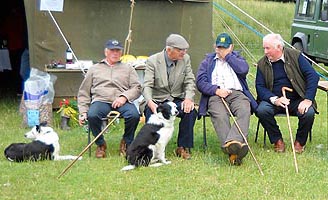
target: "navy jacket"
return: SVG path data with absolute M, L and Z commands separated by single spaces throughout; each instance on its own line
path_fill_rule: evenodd
M 209 53 L 206 57 L 201 63 L 199 67 L 196 79 L 196 84 L 197 88 L 201 93 L 201 97 L 199 105 L 199 116 L 203 116 L 206 115 L 208 108 L 208 103 L 209 97 L 216 95 L 215 92 L 218 86 L 212 84 L 212 73 L 215 67 L 215 61 L 214 59 L 216 55 L 215 53 Z M 225 59 L 228 64 L 229 64 L 236 74 L 241 84 L 244 94 L 249 98 L 251 106 L 252 111 L 255 112 L 258 105 L 252 94 L 250 92 L 246 80 L 246 76 L 249 70 L 249 67 L 245 59 L 238 53 L 238 52 L 234 51 L 228 54 Z

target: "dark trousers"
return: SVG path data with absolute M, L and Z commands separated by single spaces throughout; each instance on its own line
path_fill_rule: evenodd
M 270 141 L 272 144 L 276 142 L 280 139 L 282 139 L 282 135 L 276 120 L 275 121 L 274 114 L 285 113 L 285 108 L 279 107 L 265 101 L 262 101 L 257 108 L 256 115 L 259 119 L 263 127 L 267 130 Z M 315 116 L 315 109 L 311 106 L 306 113 L 302 115 L 298 111 L 298 105 L 303 100 L 299 99 L 299 100 L 290 101 L 290 104 L 288 105 L 288 109 L 290 116 L 297 116 L 299 120 L 298 123 L 298 127 L 296 135 L 296 139 L 302 146 L 306 144 L 309 132 L 312 128 Z
M 180 99 L 174 99 L 173 102 L 176 103 L 179 113 L 177 117 L 181 118 L 179 125 L 178 139 L 177 140 L 178 147 L 192 148 L 193 147 L 194 135 L 194 131 L 193 129 L 197 115 L 195 109 L 193 110 L 189 113 L 184 113 L 182 109 L 181 111 L 181 106 L 182 100 Z M 144 113 L 146 118 L 146 122 L 150 118 L 151 114 L 153 114 L 149 107 L 146 105 Z
M 95 137 L 101 132 L 102 121 L 101 119 L 106 117 L 109 112 L 113 110 L 115 110 L 119 112 L 124 119 L 125 123 L 125 128 L 123 136 L 123 138 L 127 144 L 131 144 L 134 138 L 135 131 L 138 125 L 140 119 L 140 115 L 135 105 L 131 103 L 126 103 L 118 109 L 114 109 L 112 108 L 110 103 L 100 102 L 95 102 L 93 103 L 92 103 L 88 112 L 88 120 L 89 126 L 92 132 Z M 104 144 L 105 140 L 102 134 L 95 142 L 97 146 Z

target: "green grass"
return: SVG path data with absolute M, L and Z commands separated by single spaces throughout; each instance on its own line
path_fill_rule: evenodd
M 207 118 L 208 148 L 205 154 L 202 147 L 203 136 L 202 121 L 197 121 L 195 127 L 195 146 L 192 152 L 192 160 L 185 161 L 175 157 L 173 152 L 176 146 L 176 131 L 167 148 L 167 158 L 172 161 L 171 165 L 154 168 L 139 168 L 130 172 L 120 172 L 121 168 L 126 165 L 125 159 L 119 156 L 118 149 L 123 129 L 123 120 L 105 135 L 107 141 L 109 157 L 101 160 L 94 158 L 95 145 L 92 149 L 92 156 L 88 158 L 88 151 L 83 156 L 83 160 L 77 162 L 62 178 L 58 179 L 59 174 L 69 165 L 69 161 L 50 161 L 15 163 L 9 162 L 1 155 L 0 160 L 0 199 L 292 199 L 328 199 L 328 175 L 327 166 L 328 160 L 327 111 L 326 94 L 318 89 L 317 98 L 320 114 L 316 116 L 313 132 L 313 141 L 307 143 L 306 151 L 297 157 L 299 171 L 296 175 L 286 119 L 281 117 L 278 121 L 288 148 L 286 153 L 278 154 L 274 152 L 271 144 L 267 140 L 267 147 L 263 149 L 263 131 L 261 127 L 258 144 L 254 142 L 257 122 L 257 118 L 252 115 L 249 133 L 249 143 L 255 156 L 263 169 L 264 175 L 262 177 L 252 157 L 249 153 L 241 166 L 230 166 L 226 155 L 221 152 L 216 134 L 209 119 Z M 281 32 L 283 36 L 288 37 L 289 33 L 293 10 L 293 4 L 252 1 L 233 1 L 239 6 L 259 20 Z M 14 142 L 28 142 L 22 135 L 30 129 L 21 128 L 22 118 L 18 111 L 19 101 L 17 97 L 5 98 L 1 97 L 0 102 L 0 112 L 2 116 L 0 122 L 0 147 L 2 151 L 10 144 Z M 71 154 L 76 155 L 83 150 L 87 142 L 87 134 L 81 127 L 76 127 L 69 131 L 63 131 L 59 129 L 59 114 L 55 114 L 53 126 L 60 136 L 61 154 Z M 237 33 L 250 48 L 251 52 L 258 52 L 254 55 L 258 58 L 262 55 L 261 38 L 238 26 L 236 22 L 230 21 Z M 217 14 L 213 13 L 214 23 L 213 35 L 225 30 L 216 20 Z M 298 120 L 291 117 L 293 136 L 294 138 Z M 218 1 L 231 12 L 237 12 L 222 1 Z M 255 73 L 255 68 L 251 68 L 251 72 Z M 251 83 L 255 80 L 249 77 Z M 264 4 L 260 8 L 257 4 Z
M 142 168 L 129 172 L 120 172 L 121 168 L 126 165 L 126 161 L 118 153 L 118 148 L 123 126 L 123 121 L 111 128 L 109 133 L 105 135 L 109 148 L 109 157 L 102 160 L 94 158 L 94 145 L 92 151 L 92 156 L 88 158 L 88 151 L 84 155 L 82 161 L 78 161 L 62 178 L 56 179 L 70 161 L 50 161 L 15 163 L 9 162 L 2 156 L 0 160 L 1 175 L 0 180 L 0 191 L 1 199 L 16 199 L 22 197 L 26 199 L 328 199 L 326 192 L 327 186 L 327 135 L 325 93 L 318 91 L 319 108 L 322 114 L 317 115 L 313 130 L 313 141 L 308 143 L 305 153 L 296 156 L 300 173 L 296 174 L 292 154 L 286 120 L 281 117 L 279 120 L 288 148 L 286 153 L 280 154 L 274 153 L 272 147 L 267 141 L 267 148 L 263 148 L 263 129 L 260 130 L 258 143 L 254 142 L 257 121 L 256 117 L 252 116 L 250 130 L 249 143 L 264 173 L 262 177 L 250 153 L 245 159 L 242 166 L 230 166 L 226 156 L 219 149 L 217 137 L 209 120 L 207 118 L 208 148 L 205 154 L 202 147 L 202 121 L 197 121 L 195 128 L 195 147 L 192 152 L 193 156 L 192 160 L 185 161 L 175 157 L 173 153 L 176 146 L 176 135 L 171 141 L 167 149 L 167 157 L 172 161 L 171 165 L 155 168 Z M 11 99 L 2 99 L 0 103 L 0 111 L 5 119 L 0 121 L 0 131 L 1 137 L 0 146 L 2 150 L 12 142 L 27 142 L 22 135 L 30 129 L 21 128 L 21 118 L 17 110 L 19 101 Z M 71 154 L 78 155 L 87 144 L 87 135 L 84 129 L 79 127 L 74 128 L 70 131 L 63 131 L 59 129 L 59 116 L 55 113 L 54 126 L 60 137 L 61 145 L 61 154 Z M 296 129 L 296 119 L 291 117 L 292 125 L 292 131 Z M 317 148 L 318 144 L 322 144 L 323 148 Z

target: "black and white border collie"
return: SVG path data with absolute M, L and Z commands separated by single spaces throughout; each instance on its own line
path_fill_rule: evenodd
M 127 153 L 126 157 L 129 164 L 121 169 L 123 171 L 131 170 L 137 167 L 142 166 L 151 166 L 156 167 L 160 166 L 164 164 L 170 164 L 171 162 L 166 160 L 165 155 L 165 150 L 166 146 L 172 137 L 174 130 L 174 120 L 178 113 L 177 107 L 175 103 L 171 102 L 166 102 L 157 106 L 157 113 L 152 114 L 148 121 L 141 129 L 136 137 L 127 149 Z
M 47 160 L 72 160 L 77 158 L 77 156 L 66 155 L 66 156 L 59 156 L 60 149 L 59 140 L 58 134 L 50 127 L 45 126 L 45 123 L 38 125 L 34 126 L 31 131 L 27 132 L 25 135 L 25 137 L 33 141 L 29 143 L 14 143 L 10 145 L 5 149 L 4 154 L 6 158 L 10 161 L 15 162 L 32 161 Z

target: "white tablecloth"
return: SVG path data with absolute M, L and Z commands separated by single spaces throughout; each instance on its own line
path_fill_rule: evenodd
M 4 70 L 12 70 L 10 60 L 9 53 L 8 49 L 0 49 L 0 72 L 2 72 Z

